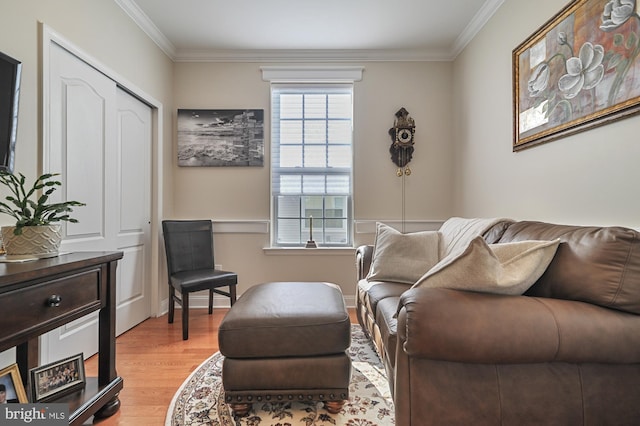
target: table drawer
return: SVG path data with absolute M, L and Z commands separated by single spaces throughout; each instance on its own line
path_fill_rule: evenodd
M 55 321 L 79 311 L 86 311 L 86 313 L 99 308 L 102 303 L 100 288 L 100 269 L 96 268 L 62 278 L 31 286 L 0 295 L 0 304 L 3 308 L 3 334 L 11 336 L 17 333 L 27 333 L 32 332 L 34 327 L 46 327 Z

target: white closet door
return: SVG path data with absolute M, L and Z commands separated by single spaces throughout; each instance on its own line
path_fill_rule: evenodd
M 44 171 L 60 173 L 63 186 L 58 195 L 60 199 L 77 200 L 86 203 L 85 207 L 76 208 L 73 214 L 80 222 L 75 224 L 65 224 L 64 237 L 60 251 L 104 251 L 123 250 L 124 258 L 119 262 L 117 294 L 118 310 L 116 318 L 123 312 L 124 321 L 117 320 L 119 333 L 133 326 L 130 321 L 141 321 L 149 316 L 150 306 L 149 283 L 149 242 L 150 134 L 151 114 L 149 108 L 131 107 L 135 103 L 128 94 L 119 91 L 115 82 L 82 60 L 51 41 L 48 80 L 49 110 L 45 110 L 46 130 L 44 149 Z M 86 357 L 97 352 L 97 312 L 51 332 L 41 338 L 41 362 L 50 362 L 82 351 Z M 135 319 L 126 312 L 137 311 Z
M 107 250 L 115 248 L 116 223 L 111 212 L 113 201 L 117 201 L 116 162 L 116 83 L 61 47 L 52 42 L 50 53 L 49 76 L 49 136 L 45 141 L 45 159 L 44 168 L 46 172 L 60 173 L 63 184 L 62 190 L 53 194 L 60 199 L 76 200 L 86 203 L 85 207 L 76 207 L 73 214 L 80 223 L 63 223 L 65 230 L 61 251 L 98 250 Z
M 118 218 L 117 249 L 125 254 L 118 266 L 116 331 L 118 335 L 140 323 L 150 316 L 151 303 L 149 271 L 150 259 L 150 187 L 151 133 L 152 115 L 151 108 L 121 89 L 117 89 L 117 127 L 118 167 L 120 171 L 118 178 L 119 213 Z

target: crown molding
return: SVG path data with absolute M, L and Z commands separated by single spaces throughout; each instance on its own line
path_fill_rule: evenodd
M 114 0 L 127 14 L 158 46 L 173 62 L 270 62 L 274 63 L 283 62 L 291 63 L 336 62 L 375 62 L 379 61 L 390 62 L 410 62 L 453 61 L 486 24 L 504 2 L 504 0 L 487 0 L 479 11 L 457 39 L 451 49 L 442 50 L 416 49 L 354 50 L 315 50 L 311 49 L 297 50 L 293 49 L 269 50 L 250 49 L 228 50 L 202 49 L 177 49 L 164 35 L 141 9 L 131 0 Z
M 151 39 L 171 60 L 175 61 L 177 50 L 174 46 L 156 26 L 144 12 L 131 0 L 114 0 L 125 12 Z
M 456 58 L 488 22 L 504 2 L 504 0 L 487 0 L 482 7 L 455 41 L 451 54 L 452 60 Z
M 287 50 L 180 50 L 173 60 L 177 62 L 295 62 L 303 63 L 322 62 L 348 62 L 401 61 L 448 61 L 452 59 L 448 52 L 437 52 L 422 50 L 395 49 L 383 50 L 299 50 L 292 49 Z

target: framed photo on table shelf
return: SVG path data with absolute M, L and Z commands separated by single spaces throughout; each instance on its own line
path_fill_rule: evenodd
M 0 404 L 9 403 L 27 403 L 29 402 L 22 382 L 17 364 L 13 364 L 1 370 L 0 371 Z
M 59 397 L 83 388 L 86 383 L 83 354 L 82 353 L 66 358 L 53 363 L 31 369 L 30 374 L 32 403 L 52 401 Z

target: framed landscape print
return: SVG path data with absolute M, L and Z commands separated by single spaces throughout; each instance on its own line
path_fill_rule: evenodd
M 263 166 L 264 160 L 264 109 L 179 109 L 177 114 L 178 160 L 178 166 Z
M 617 120 L 640 112 L 640 16 L 635 0 L 574 0 L 513 51 L 514 151 L 532 146 Z

